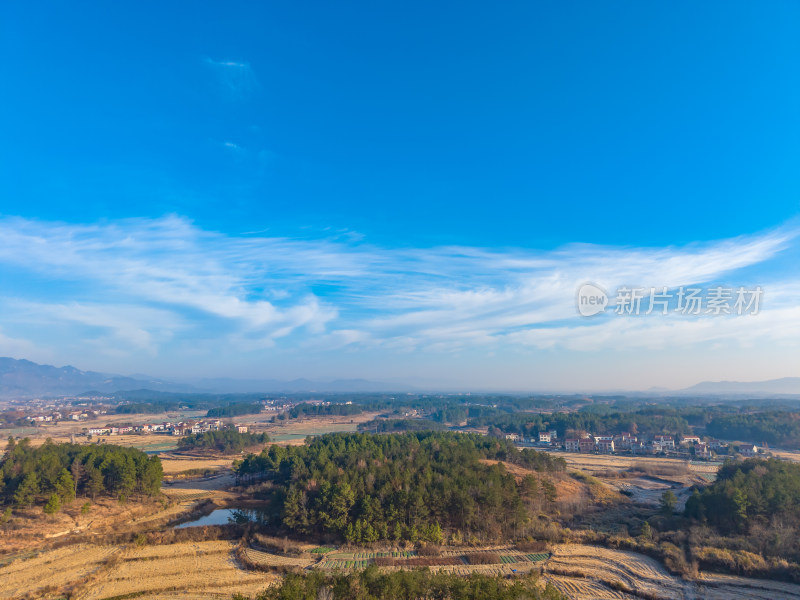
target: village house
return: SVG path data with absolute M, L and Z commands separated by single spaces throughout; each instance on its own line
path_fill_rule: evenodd
M 551 441 L 551 436 L 550 432 L 539 432 L 538 435 L 538 441 L 541 443 L 550 443 Z
M 746 444 L 739 447 L 739 453 L 744 457 L 749 458 L 758 455 L 759 451 L 758 447 L 754 445 L 750 444 Z
M 707 444 L 703 443 L 697 443 L 694 447 L 694 452 L 696 457 L 701 458 L 710 458 L 711 452 Z
M 637 442 L 637 438 L 629 433 L 625 432 L 614 436 L 613 441 L 617 450 L 629 450 L 632 448 L 633 444 Z
M 565 441 L 565 451 L 570 452 L 580 452 L 580 441 L 576 438 L 567 438 Z
M 615 447 L 613 438 L 611 439 L 604 438 L 597 441 L 597 448 L 599 452 L 604 453 L 612 453 L 615 451 Z
M 593 453 L 595 450 L 595 442 L 593 438 L 589 437 L 588 438 L 584 438 L 579 441 L 579 451 L 582 453 Z
M 654 447 L 657 444 L 662 449 L 671 448 L 669 449 L 674 449 L 675 445 L 674 440 L 671 436 L 658 435 L 654 437 L 653 443 Z
M 700 444 L 701 442 L 700 437 L 696 436 L 683 436 L 681 439 L 680 443 L 681 445 Z

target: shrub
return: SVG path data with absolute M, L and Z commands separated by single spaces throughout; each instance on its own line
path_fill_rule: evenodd
M 501 559 L 499 554 L 494 552 L 483 552 L 481 553 L 472 553 L 465 556 L 465 557 L 470 565 L 477 565 L 498 564 L 502 563 Z
M 417 550 L 417 554 L 420 556 L 441 556 L 442 551 L 441 546 L 437 544 L 427 543 L 421 543 Z
M 49 515 L 52 515 L 59 511 L 61 507 L 61 503 L 57 494 L 53 493 L 49 498 L 46 504 L 43 509 L 44 512 Z
M 545 541 L 537 540 L 531 541 L 519 542 L 515 545 L 517 549 L 524 552 L 528 552 L 539 553 L 548 551 L 548 546 Z

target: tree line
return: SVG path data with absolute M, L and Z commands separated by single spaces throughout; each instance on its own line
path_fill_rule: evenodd
M 42 503 L 69 502 L 79 495 L 95 497 L 99 495 L 108 495 L 124 498 L 136 493 L 154 496 L 159 493 L 163 473 L 160 459 L 156 456 L 149 456 L 140 450 L 112 445 L 81 445 L 68 443 L 56 444 L 48 440 L 40 447 L 33 447 L 27 438 L 18 443 L 11 437 L 0 467 L 0 499 L 4 505 L 27 507 Z
M 314 600 L 322 598 L 334 598 L 338 600 L 416 600 L 424 598 L 471 600 L 566 600 L 565 596 L 550 584 L 540 585 L 538 578 L 532 575 L 514 580 L 474 573 L 467 577 L 446 573 L 433 573 L 427 570 L 404 570 L 386 573 L 373 566 L 357 573 L 329 575 L 317 570 L 307 574 L 290 573 L 285 576 L 279 585 L 274 586 L 256 596 L 256 600 Z M 236 593 L 232 600 L 248 600 L 245 596 Z
M 723 415 L 715 416 L 707 426 L 708 433 L 715 437 L 732 440 L 745 440 L 755 442 L 765 442 L 772 445 L 778 445 L 788 447 L 800 447 L 800 413 L 785 411 L 767 411 L 762 413 Z
M 555 486 L 549 478 L 530 475 L 518 483 L 502 464 L 487 464 L 488 461 L 508 461 L 543 473 L 565 470 L 563 459 L 528 449 L 520 451 L 507 441 L 478 435 L 428 431 L 424 432 L 384 435 L 356 434 L 330 434 L 315 438 L 305 446 L 291 447 L 270 446 L 257 455 L 251 454 L 233 466 L 239 479 L 266 479 L 276 484 L 279 491 L 270 503 L 288 532 L 313 536 L 328 535 L 356 543 L 384 540 L 399 540 L 441 542 L 445 530 L 458 531 L 463 535 L 494 539 L 522 534 L 533 511 L 542 509 L 555 500 Z
M 556 430 L 559 436 L 564 436 L 571 431 L 584 431 L 595 434 L 611 434 L 627 432 L 634 434 L 655 435 L 679 435 L 688 434 L 691 429 L 686 417 L 671 410 L 615 411 L 603 413 L 588 410 L 575 412 L 542 414 L 524 413 L 498 414 L 468 419 L 468 425 L 472 427 L 488 426 L 497 428 L 504 433 L 515 433 L 529 437 L 544 431 Z
M 234 403 L 226 406 L 215 407 L 208 410 L 206 416 L 219 418 L 230 417 L 253 414 L 259 414 L 262 409 L 262 404 L 258 403 Z
M 231 426 L 223 429 L 204 432 L 183 437 L 178 442 L 178 450 L 213 450 L 225 453 L 239 452 L 257 444 L 264 444 L 269 442 L 269 436 L 265 433 L 256 434 L 248 432 L 241 433 Z
M 412 431 L 439 430 L 443 430 L 447 427 L 439 422 L 428 419 L 388 419 L 374 419 L 359 425 L 358 429 L 365 432 L 388 433 Z
M 777 518 L 787 526 L 800 526 L 800 465 L 776 459 L 751 459 L 740 462 L 728 461 L 719 469 L 716 481 L 702 491 L 695 490 L 686 503 L 685 516 L 706 522 L 725 534 L 746 532 L 756 524 L 766 525 Z
M 332 403 L 327 405 L 306 403 L 300 403 L 291 408 L 288 412 L 291 418 L 297 418 L 301 416 L 345 416 L 361 414 L 363 411 L 362 407 L 354 404 L 350 404 Z

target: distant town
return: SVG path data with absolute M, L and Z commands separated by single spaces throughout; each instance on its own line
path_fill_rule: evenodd
M 469 431 L 503 438 L 520 446 L 572 453 L 602 454 L 654 455 L 697 460 L 714 460 L 735 456 L 746 458 L 769 454 L 770 450 L 766 444 L 746 443 L 734 443 L 706 436 L 675 433 L 671 434 L 647 435 L 628 432 L 599 434 L 567 429 L 561 432 L 555 428 L 533 432 L 529 435 L 503 432 L 493 427 L 483 429 L 469 428 L 464 421 L 449 427 L 455 431 Z M 127 405 L 118 403 L 113 396 L 76 396 L 70 397 L 26 400 L 22 402 L 8 402 L 3 414 L 5 427 L 33 427 L 65 421 L 87 423 L 77 434 L 92 437 L 137 434 L 152 434 L 174 436 L 192 435 L 232 427 L 243 433 L 253 426 L 237 422 L 231 415 L 225 418 L 199 417 L 136 423 L 143 415 L 132 416 L 131 422 L 97 425 L 93 424 L 113 415 L 119 422 L 120 408 Z M 250 414 L 272 414 L 272 423 L 297 415 L 298 407 L 332 407 L 331 415 L 337 407 L 348 407 L 360 412 L 351 401 L 333 402 L 324 399 L 279 397 L 275 398 L 262 398 L 251 404 Z M 398 409 L 391 414 L 385 414 L 381 417 L 399 417 L 406 421 L 424 423 L 430 410 Z M 189 406 L 178 406 L 166 412 L 177 414 L 193 410 Z

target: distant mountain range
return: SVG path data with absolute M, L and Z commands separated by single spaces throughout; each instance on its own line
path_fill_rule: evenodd
M 142 375 L 125 376 L 80 370 L 71 366 L 58 367 L 38 364 L 32 361 L 9 358 L 0 358 L 0 398 L 30 398 L 44 396 L 78 395 L 90 391 L 108 394 L 119 391 L 146 390 L 175 393 L 335 393 L 408 392 L 421 389 L 402 384 L 371 381 L 362 379 L 343 379 L 330 381 L 259 379 L 209 378 L 176 381 L 169 381 Z M 800 395 L 800 377 L 788 377 L 779 379 L 756 382 L 739 382 L 733 381 L 703 382 L 681 390 L 671 391 L 661 388 L 655 388 L 642 393 L 626 392 L 632 395 L 653 395 L 744 396 L 761 396 Z M 426 391 L 437 388 L 425 386 Z
M 713 395 L 800 395 L 800 377 L 787 377 L 783 378 L 756 382 L 723 381 L 711 382 L 702 382 L 679 391 L 682 394 Z
M 296 393 L 309 392 L 327 392 L 331 393 L 344 392 L 399 392 L 412 390 L 411 386 L 393 383 L 378 382 L 361 379 L 342 379 L 330 381 L 314 381 L 302 378 L 288 381 L 272 379 L 258 379 L 208 378 L 191 381 L 198 390 L 233 393 L 272 392 Z
M 83 371 L 71 366 L 58 367 L 38 364 L 32 361 L 9 358 L 0 358 L 0 398 L 30 398 L 44 396 L 78 395 L 89 391 L 109 394 L 114 392 L 146 389 L 160 392 L 189 393 L 211 392 L 220 393 L 291 393 L 314 392 L 322 393 L 407 391 L 411 389 L 407 386 L 356 379 L 348 379 L 320 382 L 301 379 L 286 381 L 271 379 L 256 379 L 244 380 L 228 378 L 201 379 L 184 382 L 167 381 L 142 375 L 126 376 L 88 371 Z
M 56 367 L 49 365 L 41 365 L 28 360 L 19 360 L 11 358 L 0 358 L 0 397 L 28 398 L 42 396 L 75 395 L 92 389 L 102 393 L 110 393 L 115 391 L 145 388 L 168 392 L 182 392 L 195 391 L 191 386 L 169 382 L 152 378 L 136 378 L 90 371 L 82 371 L 72 366 Z

